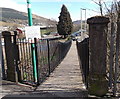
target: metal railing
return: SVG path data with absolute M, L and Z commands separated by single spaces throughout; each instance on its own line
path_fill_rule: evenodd
M 59 42 L 59 39 L 61 38 L 42 39 L 27 39 L 29 40 L 23 39 L 17 39 L 17 35 L 16 34 L 12 35 L 8 31 L 9 36 L 8 36 L 4 34 L 3 38 L 2 36 L 2 40 L 4 44 L 2 45 L 3 63 L 2 67 L 3 73 L 3 78 L 8 80 L 15 79 L 16 82 L 20 82 L 26 84 L 33 85 L 31 86 L 36 86 L 43 82 L 58 65 L 63 59 L 67 53 L 71 45 L 71 41 L 65 42 L 66 43 Z M 11 71 L 15 73 L 11 74 L 11 75 L 15 74 L 14 78 L 13 76 L 12 77 L 7 74 L 10 74 L 6 72 L 9 72 L 7 71 L 11 72 Z M 9 39 L 9 42 L 7 42 L 7 39 Z M 9 55 L 7 54 L 12 53 Z M 10 68 L 11 67 L 13 68 Z
M 83 81 L 85 84 L 86 88 L 88 88 L 88 81 L 89 67 L 89 38 L 86 38 L 82 41 L 76 40 L 77 49 L 79 61 L 80 66 L 82 74 L 83 80 Z

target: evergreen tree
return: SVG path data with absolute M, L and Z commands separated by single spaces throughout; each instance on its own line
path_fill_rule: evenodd
M 71 34 L 73 26 L 72 19 L 71 20 L 70 14 L 67 9 L 65 5 L 63 5 L 61 9 L 61 12 L 59 17 L 59 21 L 57 27 L 57 28 L 59 35 L 64 35 L 64 39 L 65 38 L 69 35 Z

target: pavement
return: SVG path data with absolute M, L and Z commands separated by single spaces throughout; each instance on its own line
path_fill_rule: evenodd
M 87 90 L 86 90 L 84 85 L 82 81 L 82 77 L 79 64 L 77 52 L 76 46 L 76 42 L 72 42 L 72 43 L 71 47 L 68 53 L 64 59 L 48 78 L 39 86 L 36 88 L 24 85 L 18 84 L 13 83 L 8 81 L 3 81 L 1 96 L 2 97 L 7 95 L 12 96 L 16 95 L 23 96 L 29 95 L 30 96 L 35 97 L 33 96 L 44 97 L 87 97 Z
M 24 84 L 16 83 L 10 81 L 2 80 L 2 86 L 0 86 L 0 90 L 1 88 L 0 93 L 0 98 L 1 98 L 7 95 L 13 95 L 26 94 L 30 92 L 30 93 L 34 91 L 36 89 L 34 87 L 25 85 Z

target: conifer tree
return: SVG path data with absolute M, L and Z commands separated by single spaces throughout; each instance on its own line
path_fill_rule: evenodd
M 68 35 L 70 35 L 71 34 L 73 26 L 72 19 L 71 20 L 70 14 L 67 9 L 65 5 L 63 5 L 61 9 L 61 12 L 59 17 L 59 21 L 57 27 L 57 28 L 59 35 L 63 35 L 65 39 Z

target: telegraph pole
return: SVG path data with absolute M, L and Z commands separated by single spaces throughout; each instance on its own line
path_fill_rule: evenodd
M 27 0 L 27 4 L 28 14 L 28 20 L 29 26 L 32 26 L 33 25 L 32 18 L 31 5 L 30 0 Z

